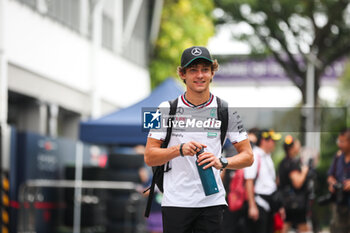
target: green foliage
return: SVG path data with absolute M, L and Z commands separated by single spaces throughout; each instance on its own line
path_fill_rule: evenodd
M 347 62 L 343 75 L 341 76 L 339 80 L 338 93 L 339 94 L 337 106 L 344 107 L 347 109 L 347 127 L 350 127 L 350 91 L 349 93 L 350 87 L 350 62 Z
M 339 89 L 338 87 L 339 93 L 339 97 L 338 104 L 341 106 L 345 106 L 349 107 L 350 105 L 350 91 L 349 93 L 350 87 L 350 62 L 348 62 L 345 67 L 345 69 L 343 75 L 340 77 L 339 82 Z
M 317 93 L 320 85 L 319 80 L 326 68 L 338 59 L 346 55 L 350 52 L 350 4 L 348 0 L 314 0 L 302 1 L 280 0 L 215 0 L 216 4 L 227 13 L 219 22 L 244 22 L 249 25 L 253 29 L 253 33 L 244 34 L 239 36 L 238 39 L 242 39 L 250 43 L 254 51 L 267 52 L 271 53 L 284 69 L 293 83 L 302 91 L 304 104 L 306 93 L 306 64 L 311 60 L 318 60 L 315 71 L 315 105 L 318 104 Z M 311 53 L 318 59 L 310 59 L 309 54 Z M 298 57 L 294 55 L 298 53 Z
M 198 0 L 194 1 L 188 0 L 165 0 L 162 14 L 159 37 L 157 41 L 153 57 L 150 64 L 150 68 L 152 88 L 156 86 L 169 76 L 177 77 L 176 69 L 180 62 L 181 53 L 185 48 L 196 45 L 206 45 L 209 39 L 214 33 L 214 27 L 212 15 L 212 11 L 214 7 L 212 0 Z

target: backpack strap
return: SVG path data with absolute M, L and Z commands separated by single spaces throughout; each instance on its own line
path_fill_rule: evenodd
M 171 121 L 173 121 L 175 116 L 178 102 L 178 98 L 175 99 L 169 102 L 170 108 L 169 114 L 170 118 L 168 120 L 168 125 L 170 125 L 171 126 L 167 128 L 167 132 L 166 137 L 161 146 L 161 148 L 167 148 L 168 144 L 169 143 L 172 131 L 172 126 Z
M 221 122 L 221 126 L 220 129 L 221 133 L 220 135 L 222 150 L 220 151 L 223 151 L 223 147 L 225 142 L 226 135 L 228 127 L 228 103 L 218 97 L 216 97 L 217 101 L 217 112 L 218 118 Z
M 167 132 L 166 137 L 161 146 L 161 148 L 167 148 L 171 137 L 172 129 L 172 123 L 171 123 L 174 119 L 176 113 L 178 101 L 178 98 L 175 99 L 169 102 L 170 106 L 169 116 L 170 116 L 168 120 L 168 126 L 170 123 L 170 127 L 167 128 Z M 169 162 L 167 162 L 166 165 L 166 167 L 164 171 L 167 172 L 171 169 L 169 166 Z M 164 170 L 164 167 L 163 168 Z
M 152 203 L 154 195 L 155 186 L 156 182 L 156 177 L 157 177 L 162 173 L 167 172 L 172 169 L 169 166 L 169 162 L 167 162 L 166 165 L 166 169 L 164 170 L 165 165 L 157 166 L 154 170 L 151 184 L 150 188 L 146 189 L 144 193 L 149 190 L 150 190 L 150 192 L 148 198 L 145 212 L 144 216 L 148 218 L 150 213 Z M 174 117 L 175 116 L 178 102 L 178 98 L 175 99 L 169 102 L 170 106 L 169 116 L 171 117 L 168 120 L 168 125 L 169 125 L 169 121 L 173 121 Z M 168 145 L 171 137 L 172 129 L 172 124 L 170 124 L 170 127 L 167 128 L 167 131 L 165 139 L 161 145 L 161 148 L 167 148 Z
M 142 193 L 144 193 L 148 191 L 148 190 L 150 191 L 149 193 L 147 202 L 144 216 L 147 218 L 148 218 L 150 213 L 152 203 L 154 196 L 155 184 L 156 179 L 153 178 L 158 175 L 162 168 L 163 169 L 164 169 L 164 165 L 161 166 L 158 166 L 155 170 L 153 174 L 152 183 L 151 181 L 151 186 Z

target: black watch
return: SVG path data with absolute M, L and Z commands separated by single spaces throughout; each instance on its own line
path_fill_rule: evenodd
M 228 164 L 228 162 L 226 158 L 224 157 L 220 157 L 219 159 L 222 165 L 222 169 L 226 168 Z

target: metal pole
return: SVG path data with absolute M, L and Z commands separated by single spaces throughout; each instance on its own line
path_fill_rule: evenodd
M 122 190 L 126 190 L 143 191 L 143 186 L 139 184 L 131 182 L 125 181 L 82 181 L 77 183 L 76 181 L 68 180 L 50 180 L 40 179 L 37 179 L 33 180 L 27 180 L 23 185 L 23 186 L 33 188 L 33 187 L 50 188 L 50 187 L 57 188 L 76 188 L 76 187 L 84 189 L 94 188 L 95 189 L 103 189 Z M 21 197 L 20 200 L 22 200 Z M 26 192 L 21 192 L 24 193 Z
M 306 91 L 306 111 L 307 115 L 306 122 L 306 133 L 305 131 L 306 137 L 306 143 L 305 143 L 307 148 L 314 148 L 314 134 L 313 136 L 314 128 L 314 97 L 315 77 L 315 71 L 314 64 L 309 59 L 307 66 L 307 70 Z
M 99 117 L 101 113 L 100 92 L 99 88 L 98 75 L 99 74 L 98 70 L 99 52 L 101 44 L 102 30 L 102 14 L 103 10 L 104 0 L 100 0 L 93 5 L 92 22 L 92 35 L 91 56 L 90 60 L 91 64 L 90 78 L 91 92 L 91 114 L 93 118 Z
M 75 233 L 80 233 L 81 212 L 81 193 L 82 173 L 83 153 L 83 145 L 82 143 L 78 141 L 76 145 L 76 153 L 75 174 L 75 178 L 74 207 L 73 232 Z
M 7 66 L 6 47 L 5 43 L 6 27 L 6 8 L 7 0 L 0 0 L 0 198 L 0 228 L 2 232 L 5 226 L 3 220 L 3 212 L 5 207 L 3 201 L 3 192 L 4 192 L 2 183 L 3 181 L 3 156 L 5 156 L 3 152 L 4 144 L 3 146 L 5 134 L 4 136 L 5 125 L 7 124 L 8 100 L 8 85 Z
M 322 67 L 322 62 L 318 59 L 315 51 L 312 48 L 307 58 L 307 69 L 306 92 L 307 90 L 306 97 L 307 118 L 306 121 L 306 147 L 313 150 L 313 153 L 317 153 L 320 149 L 320 128 L 317 121 L 316 123 L 315 121 L 318 116 L 319 112 L 315 112 L 315 99 L 317 96 L 315 98 L 315 67 L 319 68 Z

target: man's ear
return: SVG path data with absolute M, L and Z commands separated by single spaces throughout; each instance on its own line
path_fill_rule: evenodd
M 185 80 L 185 76 L 183 72 L 179 72 L 180 78 L 183 80 Z
M 212 71 L 212 78 L 210 79 L 210 83 L 212 83 L 215 73 L 215 71 Z

